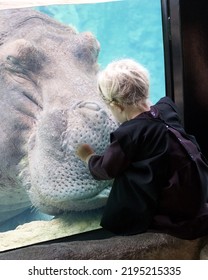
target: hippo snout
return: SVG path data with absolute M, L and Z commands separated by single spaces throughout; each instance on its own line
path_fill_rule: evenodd
M 44 211 L 54 215 L 59 211 L 73 211 L 90 210 L 104 206 L 108 197 L 112 182 L 110 181 L 98 181 L 94 180 L 89 171 L 87 166 L 76 155 L 76 148 L 79 143 L 89 143 L 98 154 L 102 154 L 109 142 L 109 135 L 116 127 L 115 122 L 110 118 L 108 113 L 98 102 L 90 101 L 79 101 L 73 106 L 71 110 L 63 111 L 60 110 L 48 113 L 44 113 L 36 129 L 35 144 L 29 154 L 31 179 L 31 187 L 28 193 L 33 204 Z

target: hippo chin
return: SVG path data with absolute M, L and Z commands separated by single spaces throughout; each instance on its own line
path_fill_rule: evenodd
M 90 174 L 86 165 L 75 156 L 76 143 L 90 143 L 97 153 L 102 153 L 109 142 L 109 135 L 117 126 L 110 113 L 103 103 L 99 98 L 96 85 L 96 77 L 98 69 L 97 60 L 100 45 L 90 32 L 78 34 L 73 28 L 61 24 L 41 13 L 28 9 L 20 9 L 22 10 L 0 11 L 0 107 L 0 121 L 0 223 L 20 213 L 29 207 L 33 206 L 45 213 L 53 215 L 68 211 L 83 211 L 99 208 L 105 205 L 111 186 L 112 181 L 95 181 Z

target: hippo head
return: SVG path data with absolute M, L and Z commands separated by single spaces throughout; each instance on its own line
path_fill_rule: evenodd
M 64 211 L 83 211 L 102 207 L 106 202 L 112 181 L 95 181 L 90 174 L 87 166 L 75 156 L 75 150 L 78 143 L 89 143 L 97 153 L 102 153 L 109 142 L 109 135 L 117 126 L 107 109 L 100 99 L 97 91 L 96 78 L 98 70 L 97 59 L 99 51 L 99 44 L 92 34 L 88 32 L 79 34 L 72 28 L 61 24 L 41 13 L 28 9 L 4 11 L 0 13 L 0 96 L 0 104 L 1 108 L 0 115 L 1 126 L 0 155 L 0 212 L 5 203 L 11 207 L 17 212 L 32 204 L 43 212 L 54 215 L 58 214 Z

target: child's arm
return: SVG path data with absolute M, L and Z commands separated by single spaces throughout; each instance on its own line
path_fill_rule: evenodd
M 115 140 L 107 147 L 103 155 L 96 155 L 93 150 L 88 144 L 84 144 L 80 145 L 79 146 L 76 153 L 81 159 L 87 163 L 90 171 L 93 177 L 98 180 L 108 180 L 112 179 L 116 177 L 126 169 L 130 162 L 129 161 L 121 149 L 119 143 Z

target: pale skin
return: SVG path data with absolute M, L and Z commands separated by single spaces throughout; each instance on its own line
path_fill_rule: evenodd
M 112 102 L 108 105 L 113 115 L 118 122 L 121 123 L 128 121 L 134 118 L 144 112 L 150 110 L 150 105 L 151 105 L 149 101 L 146 101 L 138 106 L 132 105 L 122 105 L 118 103 Z M 87 163 L 88 163 L 89 160 L 91 156 L 95 154 L 95 152 L 90 145 L 85 143 L 86 144 L 82 144 L 78 145 L 76 152 L 77 156 L 83 161 Z

